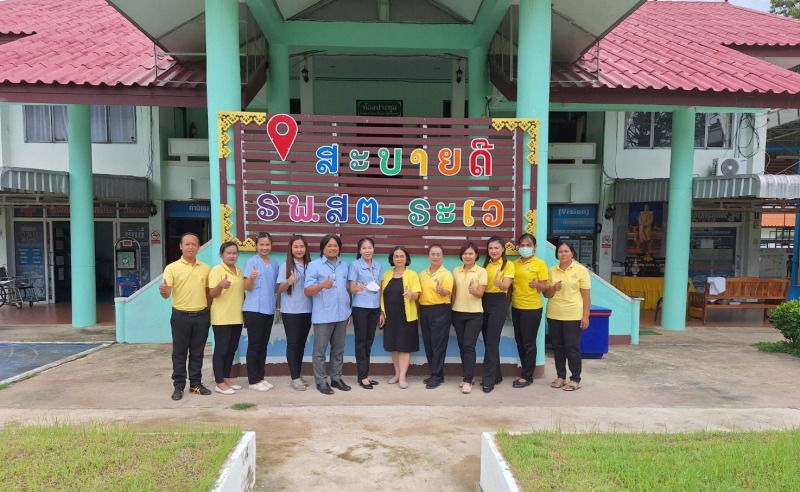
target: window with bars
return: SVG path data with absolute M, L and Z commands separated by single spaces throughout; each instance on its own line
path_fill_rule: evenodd
M 625 116 L 625 148 L 668 148 L 671 144 L 672 120 L 672 112 L 627 112 Z M 733 113 L 697 113 L 695 119 L 695 148 L 730 148 Z
M 135 106 L 92 105 L 91 110 L 91 137 L 93 143 L 136 143 L 136 129 Z M 66 106 L 60 105 L 24 105 L 25 141 L 31 143 L 54 143 L 67 142 L 67 113 Z

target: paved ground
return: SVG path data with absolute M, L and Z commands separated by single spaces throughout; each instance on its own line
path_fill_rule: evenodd
M 640 346 L 613 346 L 605 359 L 584 361 L 584 387 L 575 394 L 548 388 L 552 374 L 552 358 L 547 360 L 548 377 L 523 390 L 511 389 L 509 378 L 491 394 L 460 395 L 455 377 L 436 390 L 426 390 L 418 378 L 407 391 L 383 382 L 373 391 L 362 390 L 349 378 L 353 391 L 326 396 L 314 391 L 299 393 L 288 389 L 288 378 L 272 378 L 275 389 L 265 394 L 244 389 L 233 396 L 185 396 L 181 402 L 171 402 L 169 345 L 116 345 L 11 386 L 0 393 L 0 422 L 38 422 L 56 418 L 78 421 L 121 421 L 152 425 L 181 425 L 191 423 L 235 423 L 258 434 L 257 490 L 319 490 L 334 487 L 344 490 L 475 490 L 479 475 L 479 432 L 505 429 L 514 431 L 558 427 L 569 430 L 666 431 L 705 429 L 768 429 L 800 426 L 800 395 L 794 383 L 800 378 L 800 358 L 758 352 L 750 344 L 781 337 L 773 328 L 694 328 L 680 334 L 657 330 L 663 335 L 642 335 Z M 66 328 L 0 327 L 0 341 L 47 339 L 98 341 L 113 339 L 113 328 L 76 331 Z M 257 402 L 257 409 L 236 412 L 229 407 L 236 402 Z M 207 356 L 205 374 L 211 364 Z

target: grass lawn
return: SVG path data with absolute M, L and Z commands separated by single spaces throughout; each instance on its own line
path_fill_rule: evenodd
M 760 342 L 753 345 L 760 351 L 771 353 L 782 353 L 791 354 L 800 357 L 800 346 L 794 346 L 783 340 L 784 341 L 770 342 Z
M 71 490 L 112 491 L 123 490 L 206 491 L 211 489 L 216 481 L 222 464 L 240 439 L 242 433 L 236 426 L 219 429 L 183 429 L 151 432 L 119 425 L 93 425 L 73 426 L 59 423 L 51 426 L 28 426 L 10 425 L 0 430 L 0 482 L 3 491 L 18 490 Z
M 526 491 L 579 491 L 730 490 L 797 491 L 800 486 L 800 429 L 783 431 L 747 432 L 710 432 L 671 434 L 628 434 L 537 432 L 522 435 L 496 434 L 500 449 L 522 489 Z

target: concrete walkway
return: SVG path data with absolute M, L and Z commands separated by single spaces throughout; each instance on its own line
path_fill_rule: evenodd
M 257 490 L 320 490 L 334 487 L 343 490 L 475 490 L 479 475 L 479 440 L 481 430 L 525 431 L 533 428 L 638 432 L 713 429 L 778 429 L 800 426 L 800 395 L 794 382 L 800 379 L 800 359 L 784 355 L 758 353 L 750 344 L 781 339 L 774 328 L 693 328 L 681 334 L 657 330 L 661 335 L 642 335 L 640 346 L 613 346 L 604 359 L 584 361 L 584 386 L 579 392 L 569 393 L 547 387 L 553 373 L 551 357 L 547 361 L 547 377 L 522 390 L 512 389 L 510 377 L 490 394 L 460 395 L 455 377 L 436 390 L 427 390 L 417 377 L 406 391 L 384 381 L 372 391 L 362 390 L 351 377 L 352 392 L 325 396 L 314 390 L 295 392 L 288 388 L 288 378 L 270 378 L 276 388 L 264 394 L 244 389 L 233 396 L 188 394 L 179 402 L 170 401 L 170 345 L 116 345 L 38 375 L 0 392 L 0 422 L 38 422 L 52 420 L 132 422 L 146 426 L 233 423 L 257 433 Z M 64 328 L 0 327 L 0 341 L 41 340 L 113 340 L 113 327 L 79 331 Z M 241 412 L 229 409 L 236 402 L 256 402 L 257 408 Z M 204 375 L 210 371 L 210 358 L 206 358 Z M 210 376 L 204 382 L 213 388 Z

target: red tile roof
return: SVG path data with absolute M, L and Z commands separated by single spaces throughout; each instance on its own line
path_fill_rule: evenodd
M 779 214 L 763 213 L 762 216 L 761 227 L 795 227 L 795 214 Z
M 577 62 L 571 66 L 553 67 L 553 77 L 555 87 L 622 89 L 640 89 L 790 94 L 800 94 L 800 75 L 739 51 L 735 47 L 772 47 L 772 57 L 777 49 L 789 49 L 796 57 L 800 46 L 800 21 L 731 5 L 726 2 L 673 2 L 663 1 L 647 1 L 599 42 L 600 72 L 598 78 L 596 49 L 592 48 Z
M 104 0 L 6 0 L 0 2 L 0 35 L 26 35 L 0 45 L 0 83 L 25 84 L 83 84 L 95 86 L 137 86 L 160 87 L 176 81 L 193 82 L 181 86 L 188 89 L 205 80 L 204 70 L 180 65 L 170 56 L 157 56 L 158 80 L 156 80 L 156 60 L 154 43 Z

